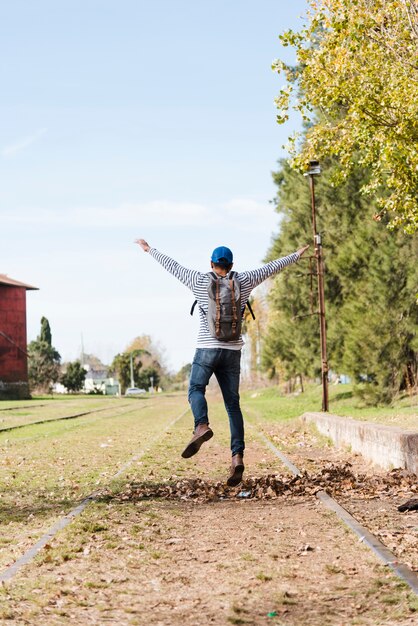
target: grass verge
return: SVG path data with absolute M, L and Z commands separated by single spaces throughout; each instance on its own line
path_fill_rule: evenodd
M 397 400 L 390 406 L 379 406 L 371 407 L 363 405 L 359 399 L 355 398 L 351 385 L 330 385 L 329 390 L 329 411 L 334 414 L 364 421 L 373 421 L 379 423 L 396 426 L 406 429 L 417 430 L 418 426 L 418 396 L 405 396 Z M 274 422 L 291 419 L 299 416 L 305 412 L 314 411 L 321 411 L 322 387 L 317 385 L 308 385 L 304 393 L 283 395 L 277 386 L 270 387 L 254 391 L 246 391 L 242 393 L 243 403 L 258 413 L 266 421 Z

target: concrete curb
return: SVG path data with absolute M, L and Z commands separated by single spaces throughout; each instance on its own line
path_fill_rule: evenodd
M 330 437 L 337 447 L 350 446 L 353 452 L 359 453 L 367 459 L 385 469 L 403 468 L 418 475 L 418 432 L 403 430 L 401 428 L 373 423 L 360 421 L 323 412 L 307 412 L 302 415 L 302 420 L 306 422 L 313 422 L 321 434 Z

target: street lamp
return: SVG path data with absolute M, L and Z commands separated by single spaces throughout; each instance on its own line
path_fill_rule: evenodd
M 324 268 L 322 250 L 322 242 L 320 233 L 317 232 L 316 221 L 315 190 L 315 176 L 320 175 L 321 171 L 319 161 L 315 160 L 310 160 L 308 169 L 304 175 L 309 177 L 311 197 L 312 215 L 312 223 L 314 246 L 317 269 L 317 276 L 319 309 L 320 331 L 321 355 L 322 389 L 322 411 L 329 411 L 328 388 L 328 367 L 327 356 L 326 333 L 325 305 L 324 288 Z

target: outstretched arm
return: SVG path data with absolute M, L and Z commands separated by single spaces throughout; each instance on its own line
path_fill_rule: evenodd
M 151 247 L 145 239 L 136 239 L 134 243 L 138 244 L 145 252 L 149 252 L 152 257 L 156 260 L 169 272 L 190 289 L 193 290 L 200 274 L 197 271 L 188 269 L 182 266 L 173 259 L 168 256 L 163 254 L 154 248 Z
M 310 246 L 308 244 L 291 254 L 282 258 L 271 261 L 265 265 L 257 269 L 240 273 L 243 279 L 248 279 L 253 289 L 269 277 L 280 272 L 285 267 L 293 263 L 297 262 Z

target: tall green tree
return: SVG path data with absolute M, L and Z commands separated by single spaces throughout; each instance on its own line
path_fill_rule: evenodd
M 50 392 L 53 384 L 59 380 L 60 372 L 60 362 L 61 358 L 58 352 L 52 345 L 52 338 L 50 326 L 48 320 L 42 316 L 40 335 L 28 345 L 28 370 L 29 384 L 31 388 L 40 392 Z
M 305 26 L 298 32 L 290 30 L 281 36 L 282 44 L 295 48 L 298 67 L 291 67 L 280 61 L 274 63 L 273 68 L 286 76 L 287 83 L 277 96 L 278 122 L 283 123 L 288 119 L 291 106 L 299 111 L 310 127 L 302 143 L 292 137 L 294 164 L 302 170 L 310 159 L 336 157 L 339 165 L 333 171 L 334 181 L 345 179 L 359 164 L 368 170 L 369 175 L 362 183 L 361 191 L 377 199 L 375 206 L 376 219 L 381 219 L 387 212 L 392 226 L 401 224 L 406 232 L 413 233 L 418 229 L 418 10 L 416 2 L 408 0 L 308 0 L 310 7 Z
M 358 385 L 358 390 L 370 401 L 389 401 L 401 388 L 418 385 L 417 372 L 418 340 L 417 335 L 418 311 L 414 295 L 418 285 L 418 241 L 398 231 L 392 231 L 370 219 L 376 208 L 360 192 L 367 179 L 367 171 L 359 166 L 353 169 L 342 186 L 335 187 L 332 182 L 337 165 L 329 161 L 317 183 L 318 229 L 323 234 L 326 274 L 325 278 L 328 345 L 330 367 L 336 372 L 349 374 Z M 284 368 L 287 378 L 302 374 L 313 376 L 320 374 L 320 359 L 316 288 L 316 277 L 311 275 L 308 258 L 277 277 L 270 298 L 270 321 L 264 343 L 263 365 L 271 371 L 278 367 Z M 305 178 L 284 162 L 274 178 L 278 188 L 276 207 L 282 217 L 280 232 L 274 241 L 269 259 L 295 249 L 311 235 L 311 218 L 309 188 Z
M 290 267 L 273 279 L 273 285 L 269 297 L 269 321 L 266 332 L 263 337 L 262 364 L 271 376 L 282 374 L 287 380 L 301 375 L 316 376 L 320 371 L 320 363 L 315 356 L 318 352 L 319 334 L 317 319 L 310 315 L 312 307 L 310 288 L 311 283 L 309 258 L 305 257 L 296 265 Z M 277 211 L 280 215 L 280 233 L 275 238 L 266 260 L 280 257 L 296 250 L 305 242 L 311 239 L 309 196 L 304 178 L 291 169 L 288 163 L 283 160 L 281 169 L 274 174 L 274 180 L 279 189 L 275 202 Z
M 42 316 L 41 321 L 41 327 L 40 334 L 38 338 L 38 340 L 46 343 L 50 346 L 52 345 L 52 335 L 50 325 L 48 319 Z

